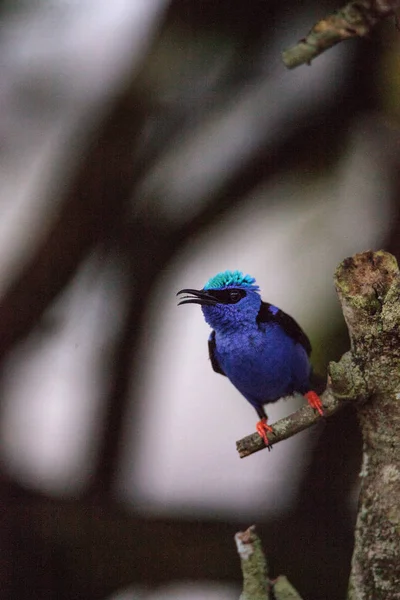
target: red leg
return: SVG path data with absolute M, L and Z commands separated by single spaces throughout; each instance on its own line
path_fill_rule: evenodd
M 256 428 L 257 432 L 263 440 L 266 446 L 271 446 L 271 445 L 267 437 L 267 432 L 273 432 L 273 429 L 267 423 L 267 419 L 268 418 L 264 417 L 256 424 Z
M 313 391 L 310 391 L 303 395 L 306 397 L 306 398 L 309 404 L 312 408 L 317 410 L 322 417 L 324 415 L 323 406 L 321 400 L 317 394 Z

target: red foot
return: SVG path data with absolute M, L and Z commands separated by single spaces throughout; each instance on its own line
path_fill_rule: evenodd
M 266 446 L 271 446 L 271 445 L 267 437 L 267 432 L 272 432 L 273 434 L 273 429 L 267 423 L 267 418 L 263 418 L 256 424 L 256 428 L 257 432 L 263 440 Z
M 323 406 L 321 400 L 317 394 L 313 391 L 310 391 L 305 394 L 305 396 L 307 399 L 309 404 L 312 408 L 317 410 L 322 417 L 324 415 Z

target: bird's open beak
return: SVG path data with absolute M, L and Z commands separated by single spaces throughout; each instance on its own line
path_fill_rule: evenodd
M 184 296 L 182 300 L 177 305 L 189 304 L 212 305 L 217 305 L 217 299 L 213 298 L 210 292 L 203 290 L 185 289 L 181 289 L 176 295 L 185 294 L 189 294 L 188 296 Z

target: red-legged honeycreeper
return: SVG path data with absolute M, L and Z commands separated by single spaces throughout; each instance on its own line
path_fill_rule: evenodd
M 210 360 L 214 371 L 226 376 L 255 409 L 260 419 L 256 426 L 257 431 L 268 447 L 267 432 L 274 431 L 267 423 L 267 417 L 263 405 L 277 401 L 279 398 L 298 392 L 304 395 L 311 406 L 323 415 L 322 403 L 316 392 L 311 389 L 310 378 L 312 370 L 309 360 L 311 345 L 309 339 L 294 319 L 275 306 L 262 301 L 255 279 L 238 271 L 225 271 L 211 278 L 202 290 L 184 289 L 177 294 L 185 294 L 179 304 L 200 304 L 205 319 L 212 329 L 208 342 Z

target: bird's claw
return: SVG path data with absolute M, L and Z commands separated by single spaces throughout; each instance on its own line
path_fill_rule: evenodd
M 309 404 L 312 408 L 317 410 L 321 416 L 324 416 L 324 412 L 323 407 L 321 400 L 316 392 L 312 391 L 310 391 L 305 394 L 305 396 Z
M 270 449 L 272 448 L 271 444 L 267 437 L 267 432 L 274 433 L 272 427 L 267 424 L 267 419 L 263 417 L 256 425 L 256 430 L 259 435 L 263 440 L 265 445 Z

